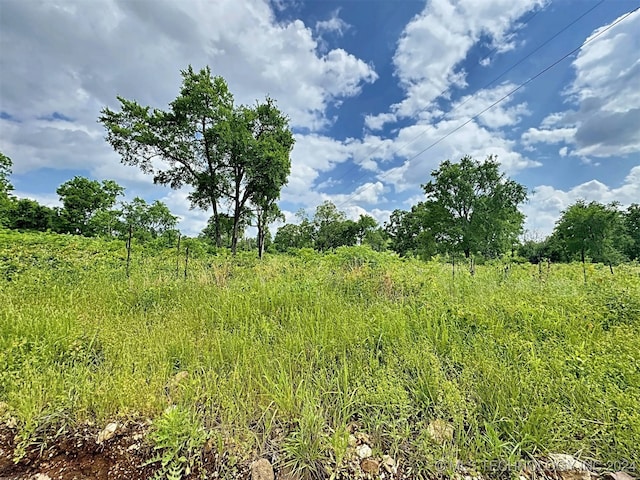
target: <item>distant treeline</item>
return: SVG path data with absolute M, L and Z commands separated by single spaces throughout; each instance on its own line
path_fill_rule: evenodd
M 578 201 L 563 211 L 552 234 L 545 239 L 532 239 L 523 234 L 524 216 L 517 207 L 526 200 L 526 188 L 500 174 L 498 162 L 492 156 L 482 163 L 465 156 L 459 163 L 444 162 L 432 174 L 433 180 L 423 186 L 426 198 L 406 211 L 396 209 L 384 226 L 368 215 L 361 215 L 357 221 L 351 220 L 331 202 L 327 201 L 317 207 L 311 219 L 303 209 L 296 214 L 298 222 L 281 226 L 273 238 L 267 228 L 264 240 L 265 249 L 273 253 L 305 248 L 326 251 L 342 246 L 367 245 L 376 251 L 391 250 L 401 255 L 429 259 L 436 255 L 482 259 L 506 256 L 535 263 L 545 260 L 557 262 L 592 261 L 613 265 L 626 261 L 640 259 L 640 205 L 633 204 L 624 210 L 617 204 Z M 149 203 L 138 197 L 129 202 L 117 202 L 125 189 L 112 180 L 97 181 L 77 176 L 57 188 L 62 207 L 50 208 L 30 199 L 18 199 L 12 195 L 13 188 L 9 181 L 12 163 L 8 157 L 0 153 L 0 227 L 126 239 L 130 235 L 139 242 L 154 242 L 166 247 L 175 245 L 179 235 L 176 216 L 160 200 Z M 229 247 L 233 244 L 234 216 L 218 212 L 216 228 L 213 216 L 198 238 L 213 249 Z M 236 246 L 242 250 L 258 249 L 257 238 L 244 238 L 244 232 L 254 219 L 247 210 L 237 226 L 240 240 Z

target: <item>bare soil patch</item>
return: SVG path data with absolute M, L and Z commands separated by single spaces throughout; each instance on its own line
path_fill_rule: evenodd
M 75 432 L 63 435 L 55 439 L 48 441 L 46 445 L 33 445 L 28 448 L 25 456 L 16 463 L 13 459 L 18 441 L 14 430 L 0 425 L 0 480 L 15 480 L 19 479 L 40 480 L 79 480 L 83 479 L 110 480 L 120 479 L 135 480 L 146 480 L 152 477 L 157 469 L 155 464 L 145 465 L 154 455 L 153 448 L 144 441 L 148 427 L 143 424 L 133 424 L 122 428 L 115 437 L 101 444 L 96 441 L 99 431 L 85 427 Z M 211 478 L 218 469 L 219 463 L 213 452 L 204 455 L 202 468 L 206 471 L 206 478 Z M 248 479 L 250 475 L 248 466 L 238 466 L 233 476 L 225 478 Z M 195 471 L 187 478 L 201 478 L 201 472 Z

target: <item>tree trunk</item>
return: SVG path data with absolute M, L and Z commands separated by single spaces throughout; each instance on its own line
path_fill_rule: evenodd
M 212 196 L 210 200 L 212 205 L 214 222 L 214 237 L 216 248 L 220 248 L 222 244 L 222 241 L 220 229 L 220 221 L 218 212 L 217 207 L 217 202 Z
M 234 208 L 234 212 L 231 247 L 232 247 L 232 255 L 235 256 L 237 252 L 238 234 L 238 228 L 241 214 L 245 199 L 241 199 L 241 184 L 244 174 L 242 170 L 234 169 L 235 173 L 235 197 L 233 197 L 235 203 Z
M 232 241 L 231 243 L 232 255 L 236 256 L 237 250 L 238 230 L 239 216 L 239 212 L 236 210 L 234 213 L 234 219 L 232 233 Z
M 258 240 L 257 238 L 258 244 L 258 253 L 260 260 L 263 256 L 264 248 L 264 240 L 265 234 L 264 236 L 264 231 L 259 225 L 258 230 Z

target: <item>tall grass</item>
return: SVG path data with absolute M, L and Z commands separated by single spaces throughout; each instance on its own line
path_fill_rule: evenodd
M 277 454 L 281 465 L 316 479 L 345 465 L 349 433 L 355 429 L 368 434 L 375 455 L 391 454 L 418 475 L 458 461 L 480 466 L 492 461 L 515 462 L 551 452 L 571 453 L 602 464 L 640 461 L 640 271 L 637 265 L 621 266 L 612 276 L 607 268 L 592 264 L 585 286 L 580 265 L 552 265 L 548 272 L 531 265 L 479 265 L 473 277 L 461 269 L 453 279 L 450 265 L 408 260 L 355 247 L 322 256 L 304 250 L 297 256 L 268 256 L 261 262 L 249 254 L 235 259 L 192 250 L 187 278 L 176 272 L 175 251 L 149 252 L 134 247 L 130 276 L 125 276 L 125 244 L 65 236 L 0 232 L 0 399 L 18 421 L 22 449 L 62 433 L 80 422 L 148 417 L 167 427 L 186 419 L 181 431 L 198 432 L 189 449 L 210 440 L 244 460 L 256 454 Z M 429 436 L 429 424 L 438 418 L 453 426 L 453 439 L 442 444 Z M 189 372 L 185 379 L 173 381 L 177 373 Z

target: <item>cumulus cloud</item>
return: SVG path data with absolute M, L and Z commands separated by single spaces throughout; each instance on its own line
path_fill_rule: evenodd
M 516 125 L 521 121 L 522 117 L 529 113 L 526 103 L 512 104 L 509 101 L 508 95 L 515 90 L 517 86 L 509 81 L 496 87 L 481 90 L 472 95 L 464 96 L 452 104 L 451 108 L 446 115 L 446 118 L 456 119 L 465 121 L 478 115 L 477 122 L 481 125 L 493 130 Z
M 536 187 L 530 196 L 529 201 L 522 209 L 527 217 L 525 227 L 529 231 L 538 233 L 545 236 L 549 235 L 553 230 L 555 223 L 560 216 L 561 212 L 579 200 L 594 201 L 606 204 L 616 201 L 625 207 L 639 200 L 640 196 L 640 165 L 632 168 L 621 186 L 613 188 L 596 180 L 592 180 L 575 186 L 568 190 L 558 189 L 548 185 L 541 185 Z
M 180 71 L 192 63 L 195 69 L 211 64 L 213 73 L 226 79 L 238 103 L 252 103 L 268 94 L 278 100 L 278 105 L 291 119 L 292 127 L 310 132 L 323 128 L 331 121 L 326 115 L 327 108 L 359 93 L 363 85 L 376 81 L 377 75 L 372 66 L 341 48 L 326 49 L 314 28 L 299 20 L 277 21 L 272 8 L 295 8 L 297 4 L 289 0 L 249 0 L 241 2 L 234 0 L 190 0 L 182 2 L 159 0 L 150 9 L 146 3 L 117 0 L 90 2 L 79 0 L 23 2 L 19 0 L 5 0 L 0 17 L 0 68 L 3 77 L 0 104 L 0 149 L 13 159 L 16 175 L 47 168 L 84 171 L 95 178 L 111 178 L 141 194 L 153 188 L 152 179 L 134 168 L 121 165 L 118 157 L 104 140 L 104 130 L 96 121 L 103 106 L 117 107 L 116 94 L 163 110 L 177 94 L 181 82 Z M 290 184 L 295 191 L 308 188 L 318 174 L 357 154 L 343 151 L 347 146 L 324 144 L 311 135 L 297 144 L 298 155 Z M 189 231 L 200 228 L 203 219 L 190 210 L 183 191 L 164 197 L 179 214 L 195 224 L 184 224 Z M 348 28 L 335 11 L 331 18 L 314 26 L 318 32 L 340 34 Z M 324 155 L 316 155 L 313 147 L 321 148 Z M 375 168 L 375 162 L 366 164 L 367 168 Z
M 186 189 L 170 190 L 169 192 L 159 200 L 166 204 L 171 212 L 178 217 L 178 229 L 185 234 L 191 236 L 196 236 L 205 228 L 212 213 L 197 209 L 191 209 L 191 204 L 187 197 L 189 192 Z
M 327 195 L 326 199 L 341 205 L 348 204 L 354 204 L 375 205 L 385 201 L 382 197 L 385 190 L 383 183 L 379 181 L 375 182 L 367 182 L 357 187 L 352 194 Z
M 523 134 L 522 140 L 525 144 L 566 142 L 569 146 L 569 154 L 582 157 L 598 157 L 603 158 L 640 153 L 640 89 L 637 82 L 640 77 L 640 23 L 640 11 L 636 11 L 625 18 L 621 17 L 610 24 L 597 29 L 586 39 L 572 65 L 576 76 L 564 93 L 572 107 L 568 110 L 550 115 L 541 124 L 541 129 L 532 128 Z
M 545 4 L 543 0 L 529 0 L 514 2 L 507 0 L 435 0 L 427 2 L 423 11 L 414 17 L 405 28 L 399 40 L 394 59 L 397 76 L 406 93 L 405 98 L 400 102 L 391 106 L 391 111 L 367 117 L 367 126 L 372 129 L 381 128 L 385 123 L 404 117 L 412 117 L 429 107 L 435 99 L 442 95 L 448 98 L 453 88 L 465 86 L 467 73 L 459 67 L 471 48 L 485 35 L 489 36 L 498 52 L 508 51 L 514 47 L 513 31 L 517 26 L 517 19 L 527 12 Z
M 476 121 L 468 121 L 470 112 L 476 114 L 502 96 L 504 91 L 510 89 L 510 85 L 502 85 L 476 96 L 464 97 L 454 104 L 452 111 L 440 120 L 427 119 L 399 130 L 397 137 L 393 141 L 394 147 L 391 151 L 394 155 L 406 158 L 403 163 L 380 173 L 378 179 L 393 186 L 398 193 L 412 189 L 417 189 L 419 185 L 428 181 L 431 173 L 442 161 L 448 159 L 456 161 L 468 154 L 482 161 L 488 155 L 496 155 L 504 171 L 512 175 L 525 169 L 540 166 L 539 162 L 531 159 L 516 150 L 517 142 L 509 138 L 502 129 L 506 126 L 516 126 L 527 111 L 525 104 L 513 104 L 505 101 L 483 115 Z M 463 108 L 455 108 L 458 104 Z
M 554 144 L 568 142 L 575 136 L 577 129 L 573 127 L 567 127 L 565 128 L 545 129 L 529 128 L 521 137 L 524 144 L 529 145 L 537 143 L 541 143 Z
M 326 20 L 317 21 L 315 27 L 316 31 L 320 34 L 330 33 L 338 36 L 342 36 L 351 26 L 349 24 L 339 17 L 340 9 L 335 10 L 330 18 Z
M 314 133 L 310 134 L 297 134 L 296 143 L 291 155 L 292 161 L 292 169 L 287 186 L 283 189 L 282 198 L 286 201 L 307 206 L 319 203 L 329 197 L 323 197 L 322 189 L 335 185 L 345 178 L 361 175 L 361 171 L 380 172 L 379 164 L 393 158 L 394 150 L 394 140 L 367 135 L 363 139 L 348 138 L 344 140 L 338 140 L 328 136 Z M 333 170 L 337 165 L 352 162 L 348 172 L 340 177 L 332 177 L 331 182 L 326 181 L 317 182 L 321 174 Z
M 69 130 L 88 135 L 88 139 L 71 138 L 71 148 L 79 142 L 86 146 L 93 141 L 101 143 L 103 134 L 95 119 L 104 105 L 116 106 L 116 95 L 137 99 L 140 103 L 162 108 L 177 94 L 180 82 L 180 70 L 191 64 L 196 68 L 212 64 L 214 74 L 223 75 L 239 103 L 251 103 L 267 94 L 279 100 L 279 106 L 290 116 L 294 127 L 319 128 L 329 122 L 324 113 L 328 106 L 344 98 L 358 94 L 364 84 L 375 81 L 377 75 L 371 66 L 342 49 L 333 49 L 321 54 L 313 30 L 298 20 L 287 23 L 277 22 L 269 4 L 264 0 L 250 0 L 238 3 L 234 0 L 173 2 L 160 0 L 150 10 L 144 3 L 112 0 L 88 3 L 83 1 L 41 2 L 36 9 L 33 3 L 9 0 L 3 2 L 3 14 L 0 18 L 1 43 L 0 68 L 3 73 L 3 93 L 0 99 L 0 110 L 19 122 L 23 136 L 39 137 L 45 127 L 47 135 L 69 135 Z M 20 150 L 23 139 L 2 133 L 2 146 L 16 158 L 30 158 Z M 63 127 L 60 122 L 50 122 L 44 127 L 39 119 L 50 117 L 55 111 L 75 120 Z M 104 162 L 104 152 L 100 158 L 87 158 L 85 166 Z M 42 166 L 42 161 L 34 160 L 33 165 L 25 164 L 23 168 Z

